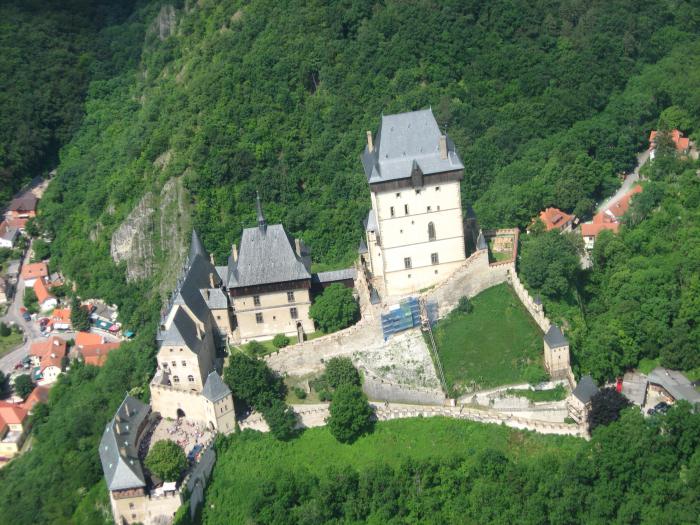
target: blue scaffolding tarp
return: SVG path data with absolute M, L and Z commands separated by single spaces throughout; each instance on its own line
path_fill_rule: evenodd
M 385 340 L 393 334 L 420 325 L 420 307 L 417 298 L 412 297 L 401 301 L 401 303 L 393 308 L 387 314 L 382 314 L 381 319 L 383 334 Z

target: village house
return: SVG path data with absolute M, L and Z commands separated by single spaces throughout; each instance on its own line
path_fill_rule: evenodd
M 585 249 L 592 250 L 598 235 L 605 229 L 617 234 L 623 217 L 629 208 L 634 196 L 642 191 L 641 185 L 637 185 L 621 198 L 612 204 L 606 209 L 596 214 L 591 222 L 582 224 L 580 228 L 584 243 Z
M 47 312 L 53 309 L 57 306 L 58 302 L 55 296 L 50 293 L 43 279 L 41 278 L 37 278 L 34 283 L 33 288 L 37 298 L 41 312 Z
M 408 294 L 431 286 L 444 280 L 459 267 L 466 258 L 465 239 L 460 188 L 464 167 L 453 142 L 439 128 L 431 109 L 406 113 L 382 116 L 375 138 L 367 131 L 367 143 L 361 158 L 370 191 L 371 208 L 364 222 L 367 253 L 362 255 L 375 287 L 388 296 Z
M 586 375 L 581 378 L 573 392 L 567 399 L 567 408 L 569 416 L 579 424 L 586 424 L 591 406 L 591 400 L 599 391 L 597 386 L 590 375 Z
M 42 385 L 37 385 L 27 398 L 22 404 L 22 407 L 26 410 L 31 414 L 35 406 L 39 403 L 47 403 L 49 395 L 50 390 L 50 386 Z
M 555 207 L 549 207 L 539 213 L 538 219 L 532 219 L 533 221 L 527 231 L 529 233 L 534 223 L 539 219 L 543 224 L 545 228 L 545 231 L 556 230 L 563 232 L 571 231 L 575 220 L 575 216 L 568 214 L 561 210 Z
M 688 154 L 690 150 L 690 141 L 688 137 L 683 137 L 683 133 L 677 129 L 673 129 L 670 133 L 670 137 L 674 144 L 677 154 L 682 155 Z M 656 154 L 658 131 L 653 129 L 650 133 L 649 140 L 650 160 L 654 159 Z
M 10 203 L 5 214 L 8 221 L 15 220 L 25 220 L 31 218 L 36 217 L 36 211 L 38 198 L 30 192 L 27 192 L 13 199 Z
M 13 248 L 16 241 L 19 238 L 20 232 L 18 228 L 10 226 L 7 221 L 2 221 L 0 224 L 0 248 L 5 248 L 9 249 Z
M 104 365 L 110 352 L 116 350 L 120 347 L 120 343 L 116 342 L 106 342 L 98 344 L 88 344 L 76 345 L 78 354 L 85 364 L 100 367 Z
M 21 406 L 3 401 L 0 401 L 0 461 L 6 461 L 14 457 L 19 453 L 27 435 L 28 427 L 28 411 Z
M 698 392 L 688 378 L 680 372 L 660 367 L 656 367 L 648 376 L 647 391 L 659 394 L 667 403 L 672 404 L 680 400 L 686 401 L 692 405 L 694 409 L 700 408 L 700 392 Z
M 34 342 L 30 345 L 29 354 L 33 362 L 36 367 L 34 377 L 42 385 L 53 383 L 62 372 L 63 360 L 67 353 L 67 343 L 62 339 L 56 336 L 52 336 L 45 340 L 39 340 Z
M 59 331 L 63 331 L 70 330 L 72 326 L 71 319 L 71 309 L 68 307 L 64 308 L 55 308 L 51 314 L 49 318 L 49 327 L 53 330 Z
M 44 279 L 49 275 L 48 266 L 45 262 L 39 262 L 35 263 L 28 263 L 23 266 L 21 271 L 20 276 L 26 287 L 33 287 L 37 279 Z

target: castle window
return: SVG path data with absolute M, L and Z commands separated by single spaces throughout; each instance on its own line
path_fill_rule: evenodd
M 390 208 L 390 216 L 393 217 L 395 216 L 395 209 L 392 205 Z
M 425 211 L 430 212 L 431 212 L 431 206 L 427 206 L 427 210 Z
M 178 366 L 177 365 L 176 361 L 172 361 L 172 366 L 174 367 Z
M 432 253 L 431 256 L 431 264 L 435 265 L 440 263 L 439 262 L 438 253 Z
M 405 215 L 407 215 L 409 214 L 408 204 L 406 204 L 404 205 Z
M 216 318 L 217 320 L 221 320 L 221 316 L 217 315 Z
M 173 376 L 173 381 L 174 383 L 178 383 L 179 381 L 179 377 L 176 375 Z
M 416 195 L 418 195 L 422 192 L 421 191 L 420 189 L 416 189 L 415 191 Z
M 433 222 L 429 222 L 428 227 L 428 233 L 429 241 L 434 241 L 436 240 L 436 236 L 435 227 Z
M 436 186 L 435 189 L 435 191 L 440 191 L 440 186 Z
M 254 295 L 253 298 L 254 306 L 260 306 L 260 296 L 258 295 Z
M 412 267 L 411 258 L 409 257 L 405 257 L 404 260 L 405 269 L 411 269 Z
M 187 362 L 183 360 L 182 362 L 181 360 L 181 363 L 183 367 L 187 366 Z
M 130 509 L 134 509 L 135 506 L 134 503 L 129 503 L 129 507 Z
M 194 382 L 194 376 L 192 375 L 188 375 L 188 381 L 190 382 Z
M 287 298 L 288 302 L 294 302 L 295 300 L 294 293 L 293 291 L 291 292 L 287 292 Z
M 263 314 L 261 313 L 256 313 L 255 315 L 256 319 L 256 323 L 261 324 L 263 323 Z
M 400 192 L 397 192 L 396 195 L 397 198 L 400 198 L 401 194 Z
M 297 308 L 293 307 L 291 308 L 290 309 L 290 313 L 291 319 L 297 319 L 298 317 L 298 313 Z

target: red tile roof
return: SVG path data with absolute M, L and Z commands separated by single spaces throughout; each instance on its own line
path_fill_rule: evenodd
M 33 288 L 37 297 L 39 304 L 43 304 L 45 301 L 54 297 L 48 290 L 42 278 L 37 278 L 34 284 Z
M 677 151 L 681 153 L 686 152 L 689 148 L 689 138 L 683 136 L 682 132 L 674 128 L 671 133 L 671 137 L 675 145 Z M 655 140 L 658 133 L 656 130 L 652 130 L 649 137 L 650 148 L 654 149 L 656 145 Z
M 613 215 L 619 219 L 628 211 L 631 201 L 634 195 L 642 191 L 642 187 L 637 184 L 631 191 L 626 194 L 620 199 L 612 204 L 607 211 L 611 212 Z
M 581 234 L 585 237 L 596 237 L 603 230 L 609 230 L 615 233 L 619 232 L 620 221 L 623 216 L 628 210 L 632 199 L 634 195 L 642 191 L 642 187 L 637 185 L 620 199 L 614 203 L 604 211 L 596 214 L 593 218 L 592 223 L 584 224 L 581 225 Z
M 52 366 L 54 366 L 60 369 L 62 368 L 62 361 L 66 354 L 62 355 L 54 354 L 52 353 L 46 357 L 41 359 L 40 366 L 40 372 L 44 373 L 44 370 Z
M 38 263 L 30 263 L 26 264 L 22 267 L 21 276 L 23 280 L 29 279 L 33 279 L 48 276 L 48 265 L 44 262 L 40 262 Z
M 95 366 L 103 366 L 107 359 L 108 354 L 112 351 L 117 349 L 120 347 L 120 343 L 103 343 L 105 344 L 86 345 L 79 347 L 79 351 L 84 360 L 85 363 Z
M 46 386 L 36 386 L 27 398 L 22 405 L 24 409 L 31 412 L 36 404 L 40 403 L 44 403 L 48 402 L 50 387 Z
M 0 420 L 9 425 L 14 424 L 22 424 L 27 417 L 28 413 L 21 405 L 9 403 L 4 401 L 0 401 Z
M 75 340 L 76 346 L 80 346 L 100 344 L 104 343 L 102 335 L 86 332 L 81 332 L 77 332 Z
M 5 222 L 7 223 L 9 227 L 13 228 L 17 228 L 21 230 L 23 230 L 25 227 L 29 219 L 23 218 L 7 218 Z
M 50 336 L 48 339 L 34 342 L 30 345 L 29 351 L 29 355 L 37 357 L 41 360 L 53 354 L 62 357 L 66 355 L 67 347 L 66 341 L 56 336 Z
M 53 310 L 49 321 L 53 324 L 54 323 L 69 324 L 71 323 L 71 308 L 57 308 Z
M 554 229 L 562 229 L 566 227 L 567 223 L 573 219 L 573 215 L 570 215 L 555 207 L 550 207 L 539 213 L 539 218 L 544 224 L 547 231 Z
M 12 200 L 8 208 L 11 211 L 35 211 L 38 200 L 36 196 L 30 193 L 27 193 L 23 195 Z

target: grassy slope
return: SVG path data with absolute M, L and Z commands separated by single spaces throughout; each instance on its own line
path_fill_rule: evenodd
M 13 349 L 22 342 L 23 338 L 23 334 L 19 332 L 12 332 L 9 336 L 5 337 L 0 337 L 0 357 L 4 355 Z
M 523 381 L 523 370 L 528 364 L 541 362 L 542 334 L 512 291 L 507 285 L 503 284 L 484 291 L 472 300 L 474 311 L 466 316 L 457 313 L 438 323 L 434 330 L 435 338 L 449 388 L 458 387 L 474 380 L 483 386 L 493 386 Z
M 207 492 L 203 523 L 210 525 L 224 523 L 245 523 L 250 511 L 250 494 L 256 493 L 281 471 L 305 469 L 312 473 L 320 473 L 330 467 L 352 466 L 360 471 L 381 464 L 397 466 L 410 459 L 469 457 L 486 448 L 500 450 L 515 458 L 523 456 L 534 457 L 546 454 L 571 454 L 578 448 L 580 441 L 574 438 L 557 436 L 546 436 L 517 431 L 504 427 L 443 418 L 417 418 L 378 423 L 373 434 L 360 439 L 352 445 L 344 445 L 337 442 L 325 428 L 309 429 L 299 438 L 290 442 L 280 442 L 266 434 L 251 435 L 249 439 L 234 438 L 233 442 L 219 457 Z

